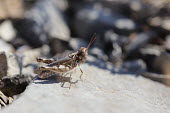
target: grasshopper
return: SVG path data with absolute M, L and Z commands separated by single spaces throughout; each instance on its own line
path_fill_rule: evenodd
M 71 73 L 70 71 L 74 69 L 78 66 L 81 72 L 80 79 L 83 74 L 83 72 L 81 68 L 80 69 L 80 64 L 84 63 L 86 61 L 88 53 L 88 50 L 91 45 L 95 40 L 96 38 L 96 34 L 94 34 L 94 35 L 89 43 L 87 47 L 81 47 L 77 52 L 70 54 L 67 56 L 63 58 L 57 60 L 53 59 L 49 59 L 37 58 L 37 62 L 42 62 L 46 64 L 45 66 L 42 66 L 35 70 L 34 72 L 39 75 L 38 76 L 38 77 L 43 79 L 47 78 L 51 75 L 56 73 L 59 74 L 64 75 L 64 74 L 68 75 L 65 73 L 67 73 L 70 72 L 70 73 L 70 79 L 72 75 L 72 71 Z

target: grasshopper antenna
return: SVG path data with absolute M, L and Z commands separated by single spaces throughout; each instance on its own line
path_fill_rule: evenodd
M 96 39 L 96 32 L 91 39 L 90 43 L 88 44 L 87 49 L 89 48 Z

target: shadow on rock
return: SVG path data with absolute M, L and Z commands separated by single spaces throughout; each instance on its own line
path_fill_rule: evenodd
M 87 64 L 95 66 L 101 69 L 107 70 L 114 74 L 122 74 L 122 75 L 126 74 L 130 74 L 134 76 L 138 76 L 138 74 L 143 73 L 139 70 L 140 71 L 130 71 L 123 67 L 122 66 L 118 67 L 113 66 L 111 63 L 107 62 L 104 61 L 99 59 L 96 59 L 92 61 L 87 60 L 86 62 Z
M 33 82 L 33 83 L 38 84 L 50 84 L 59 83 L 57 80 L 55 75 L 53 75 L 45 79 L 42 79 L 38 77 L 38 75 L 34 77 Z
M 74 84 L 78 82 L 78 80 L 73 82 L 72 80 L 71 82 L 72 78 L 70 77 L 55 75 L 53 75 L 45 79 L 38 78 L 38 74 L 33 80 L 33 83 L 38 84 L 50 84 L 61 83 L 61 87 L 66 88 L 70 88 L 72 84 Z M 69 87 L 64 87 L 64 84 L 67 82 L 70 84 Z

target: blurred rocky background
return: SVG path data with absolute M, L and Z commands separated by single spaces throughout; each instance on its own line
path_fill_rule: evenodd
M 86 63 L 102 69 L 110 71 L 114 75 L 121 75 L 126 74 L 137 77 L 142 76 L 170 87 L 170 0 L 0 0 L 0 80 L 0 102 L 1 106 L 5 106 L 20 96 L 20 95 L 26 88 L 35 76 L 34 71 L 37 67 L 36 57 L 53 58 L 60 58 L 78 50 L 81 47 L 86 47 L 95 32 L 97 38 L 92 46 L 89 50 L 89 57 Z

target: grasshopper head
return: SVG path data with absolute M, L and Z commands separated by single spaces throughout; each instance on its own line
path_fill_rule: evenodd
M 79 64 L 84 63 L 88 54 L 88 49 L 84 47 L 81 47 L 78 51 L 77 56 L 77 60 Z
M 87 47 L 88 48 L 82 47 L 78 50 L 76 57 L 76 61 L 77 59 L 78 64 L 81 64 L 85 62 L 88 54 L 88 49 L 95 40 L 96 39 L 96 35 L 95 33 L 91 40 Z
M 83 55 L 86 56 L 88 55 L 88 48 L 82 47 L 78 50 L 78 53 Z

